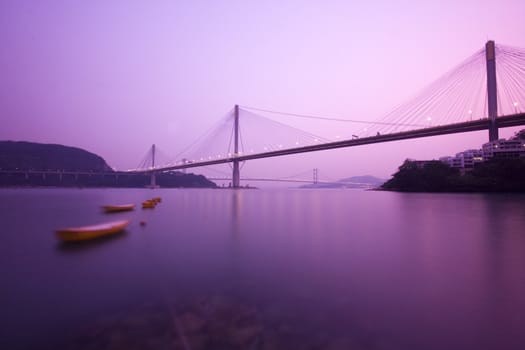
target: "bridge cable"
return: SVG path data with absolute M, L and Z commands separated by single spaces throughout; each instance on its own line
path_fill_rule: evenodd
M 266 109 L 246 106 L 242 106 L 242 108 L 275 114 L 295 117 L 309 119 L 313 119 L 333 121 L 351 123 L 356 123 L 369 124 L 372 122 L 363 120 L 347 119 L 332 117 L 317 116 L 313 115 L 302 114 L 287 112 L 282 112 Z M 377 122 L 378 124 L 391 125 L 395 125 L 394 123 L 382 122 Z M 406 126 L 422 126 L 418 124 L 414 125 L 410 124 Z

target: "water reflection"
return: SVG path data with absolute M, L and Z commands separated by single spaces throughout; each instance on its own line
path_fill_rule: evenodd
M 437 196 L 426 194 L 409 194 L 398 197 L 403 219 L 397 228 L 402 238 L 400 259 L 406 260 L 402 267 L 402 271 L 409 271 L 410 293 L 420 301 L 416 304 L 432 317 L 425 317 L 425 324 L 415 322 L 410 328 L 418 334 L 428 333 L 428 327 L 442 329 L 456 345 L 465 348 L 479 347 L 477 341 L 483 344 L 482 348 L 519 348 L 515 339 L 523 337 L 518 336 L 516 316 L 525 309 L 524 302 L 515 303 L 525 291 L 523 278 L 517 278 L 525 261 L 524 253 L 525 246 L 521 229 L 525 223 L 523 213 L 524 207 L 523 196 L 462 194 L 453 194 Z M 410 311 L 411 316 L 419 313 Z
M 4 205 L 0 222 L 7 230 L 0 249 L 0 268 L 4 281 L 1 338 L 7 342 L 3 348 L 38 348 L 110 349 L 119 348 L 184 348 L 185 344 L 194 349 L 491 349 L 495 348 L 518 349 L 525 340 L 520 319 L 525 312 L 525 281 L 522 269 L 525 265 L 524 196 L 407 194 L 353 191 L 284 191 L 174 190 L 162 192 L 163 204 L 153 211 L 129 213 L 133 223 L 124 234 L 76 246 L 57 246 L 51 231 L 64 221 L 87 222 L 99 219 L 100 197 L 85 189 L 49 202 L 40 192 L 34 208 L 27 192 L 22 198 L 24 214 L 36 219 L 19 221 L 21 214 L 11 205 Z M 104 192 L 104 202 L 121 202 L 123 194 L 141 199 L 145 192 Z M 72 211 L 72 203 L 82 203 L 82 207 Z M 147 220 L 146 227 L 138 227 L 139 220 Z M 71 334 L 73 339 L 63 339 L 64 334 Z M 41 205 L 52 202 L 53 208 Z
M 123 231 L 109 235 L 86 241 L 72 242 L 58 242 L 56 246 L 57 253 L 65 254 L 69 254 L 82 252 L 86 252 L 93 249 L 96 249 L 102 246 L 106 246 L 125 238 L 129 234 L 127 230 L 123 230 Z
M 240 231 L 240 212 L 242 204 L 242 195 L 244 191 L 241 189 L 233 189 L 232 192 L 232 233 L 233 237 L 239 237 Z

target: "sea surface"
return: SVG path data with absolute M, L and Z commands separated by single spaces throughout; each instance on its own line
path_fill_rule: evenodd
M 1 189 L 0 196 L 0 349 L 412 349 L 525 349 L 525 194 L 415 194 L 354 190 L 109 189 Z M 86 225 L 129 218 L 132 222 L 124 234 L 84 244 L 65 245 L 56 240 L 55 228 Z M 130 213 L 103 214 L 100 205 L 136 203 L 138 207 Z M 159 196 L 163 201 L 152 211 L 139 208 L 143 200 Z

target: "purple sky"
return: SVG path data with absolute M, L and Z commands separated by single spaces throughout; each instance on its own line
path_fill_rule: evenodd
M 507 45 L 525 48 L 523 21 L 525 2 L 521 0 L 484 1 L 239 1 L 145 1 L 0 0 L 0 77 L 0 139 L 64 144 L 83 148 L 103 156 L 110 165 L 120 169 L 136 167 L 153 142 L 167 156 L 174 156 L 219 120 L 236 104 L 290 112 L 375 121 L 482 47 L 488 39 Z M 468 148 L 478 148 L 488 139 L 487 132 L 407 141 L 247 162 L 241 173 L 247 176 L 286 176 L 319 167 L 321 180 L 366 174 L 389 177 L 405 158 L 427 159 L 452 154 Z M 309 132 L 329 137 L 348 125 L 308 122 Z M 499 131 L 502 137 L 513 135 L 513 129 Z

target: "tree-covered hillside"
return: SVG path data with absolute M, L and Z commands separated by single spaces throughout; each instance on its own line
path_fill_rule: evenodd
M 78 148 L 54 144 L 43 144 L 28 142 L 0 141 L 0 169 L 5 170 L 35 170 L 44 171 L 48 170 L 77 171 L 108 172 L 113 171 L 100 156 Z
M 462 175 L 458 169 L 454 169 L 439 161 L 419 162 L 407 160 L 400 166 L 398 171 L 382 187 L 382 189 L 389 190 L 409 192 L 525 192 L 525 160 L 518 158 L 495 158 L 478 164 L 477 163 L 473 170 Z
M 0 187 L 31 187 L 35 186 L 72 187 L 145 187 L 149 185 L 151 180 L 149 173 L 134 174 L 114 171 L 110 168 L 102 157 L 84 150 L 77 148 L 53 144 L 42 144 L 27 142 L 0 141 Z M 213 188 L 217 185 L 201 175 L 189 174 L 184 174 L 180 172 L 165 172 L 156 175 L 156 184 L 162 187 L 204 187 Z

